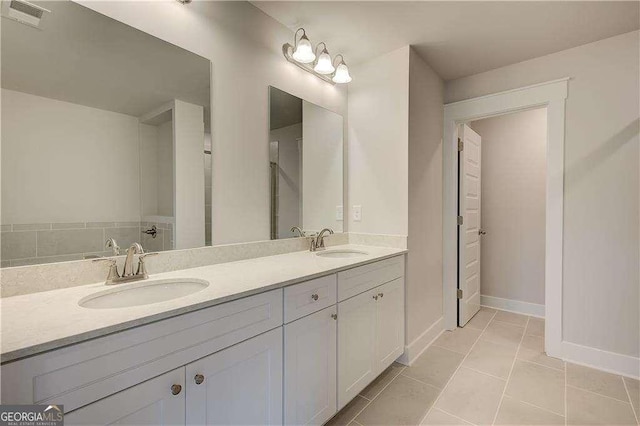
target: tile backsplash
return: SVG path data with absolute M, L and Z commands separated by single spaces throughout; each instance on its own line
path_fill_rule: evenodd
M 13 224 L 2 224 L 0 238 L 0 263 L 2 267 L 9 267 L 78 260 L 113 255 L 113 252 L 105 247 L 106 240 L 113 237 L 120 247 L 122 253 L 134 242 L 140 242 L 146 251 L 161 251 L 173 249 L 173 224 L 167 223 L 131 221 L 133 222 L 85 222 L 63 223 Z M 151 235 L 142 232 L 154 226 L 158 229 L 155 238 Z

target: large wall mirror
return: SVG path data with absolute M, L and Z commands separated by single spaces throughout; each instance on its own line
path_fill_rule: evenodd
M 45 9 L 39 29 L 4 17 L 1 26 L 1 154 L 1 209 L 2 231 L 1 263 L 3 267 L 93 258 L 117 253 L 116 244 L 125 249 L 133 242 L 141 242 L 146 251 L 199 247 L 211 242 L 210 61 L 70 1 L 43 1 L 35 3 Z
M 343 232 L 343 119 L 340 115 L 274 87 L 269 87 L 270 116 L 269 127 L 270 192 L 271 239 L 298 237 L 302 233 L 310 235 L 327 227 L 336 232 Z

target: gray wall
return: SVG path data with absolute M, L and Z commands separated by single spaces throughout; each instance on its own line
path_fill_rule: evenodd
M 543 108 L 475 121 L 470 126 L 482 137 L 481 206 L 481 226 L 487 233 L 481 240 L 481 295 L 544 305 L 545 267 L 546 145 L 546 108 Z
M 569 342 L 617 353 L 638 357 L 640 351 L 639 216 L 639 186 L 640 48 L 639 32 L 635 31 L 568 50 L 468 77 L 448 82 L 445 91 L 446 103 L 570 76 L 566 111 L 563 263 L 563 338 Z

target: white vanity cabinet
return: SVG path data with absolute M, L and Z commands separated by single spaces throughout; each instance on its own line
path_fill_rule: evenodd
M 191 425 L 282 425 L 282 327 L 273 330 L 201 359 L 186 366 L 186 424 Z
M 65 415 L 64 419 L 65 425 L 109 425 L 113 424 L 126 425 L 185 425 L 185 403 L 186 397 L 184 368 L 179 368 L 110 396 Z
M 338 304 L 338 409 L 342 408 L 400 356 L 404 350 L 404 255 L 338 273 L 338 294 L 344 297 Z M 364 291 L 352 297 L 353 291 Z

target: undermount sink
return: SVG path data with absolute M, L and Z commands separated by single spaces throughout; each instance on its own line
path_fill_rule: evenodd
M 185 279 L 169 279 L 149 281 L 144 281 L 133 284 L 125 284 L 115 285 L 111 288 L 85 297 L 79 301 L 79 305 L 86 308 L 99 309 L 119 308 L 146 305 L 170 300 L 186 296 L 203 290 L 209 286 L 209 282 L 204 280 L 187 278 Z
M 318 252 L 317 251 L 316 256 L 327 258 L 351 258 L 360 257 L 368 255 L 368 253 L 363 251 L 356 250 L 350 249 L 336 249 L 334 250 L 329 250 Z

